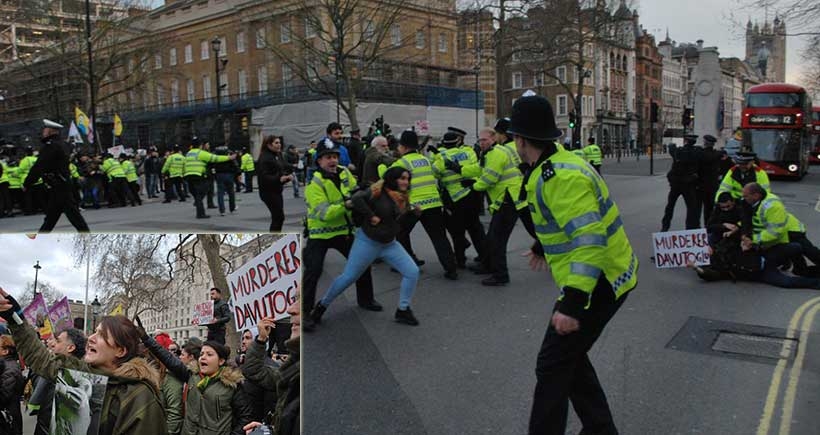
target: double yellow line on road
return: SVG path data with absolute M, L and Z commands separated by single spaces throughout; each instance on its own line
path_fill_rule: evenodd
M 785 341 L 780 354 L 781 358 L 778 362 L 774 371 L 756 435 L 768 435 L 770 432 L 772 420 L 780 391 L 789 356 L 791 352 L 796 334 L 800 332 L 798 351 L 791 368 L 788 373 L 787 385 L 783 398 L 782 411 L 778 435 L 789 435 L 798 383 L 805 358 L 807 338 L 811 326 L 817 313 L 820 309 L 820 296 L 804 302 L 794 313 L 790 321 Z M 802 324 L 799 323 L 802 317 Z

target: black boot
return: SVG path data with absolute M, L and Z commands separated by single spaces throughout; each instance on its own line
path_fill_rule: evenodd
M 311 311 L 310 316 L 311 320 L 316 324 L 321 324 L 321 318 L 327 308 L 320 303 L 317 303 L 313 310 Z
M 395 322 L 401 323 L 413 326 L 417 326 L 419 323 L 415 317 L 411 309 L 409 307 L 405 310 L 397 309 L 395 315 Z

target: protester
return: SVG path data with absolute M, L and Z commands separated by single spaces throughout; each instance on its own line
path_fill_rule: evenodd
M 287 164 L 282 155 L 282 142 L 280 137 L 270 135 L 266 137 L 263 142 L 258 161 L 258 172 L 259 194 L 261 199 L 267 207 L 271 215 L 271 223 L 269 228 L 270 232 L 280 232 L 284 223 L 284 204 L 282 195 L 283 185 L 289 181 L 293 182 L 294 176 L 288 174 Z
M 231 319 L 230 309 L 227 304 L 222 298 L 221 289 L 214 287 L 210 291 L 210 296 L 214 303 L 214 321 L 206 326 L 208 330 L 207 339 L 209 341 L 215 341 L 221 344 L 225 343 L 226 325 Z
M 181 432 L 185 435 L 196 435 L 209 433 L 239 435 L 243 434 L 243 427 L 249 423 L 251 413 L 250 398 L 246 396 L 241 384 L 243 377 L 240 371 L 227 365 L 229 349 L 221 343 L 214 341 L 206 341 L 203 345 L 198 362 L 199 366 L 197 372 L 191 369 L 160 345 L 144 331 L 139 316 L 135 320 L 142 342 L 154 356 L 167 367 L 168 371 L 180 381 L 188 383 L 187 393 L 185 401 L 185 414 Z
M 25 383 L 25 379 L 22 375 L 16 347 L 14 341 L 10 335 L 0 335 L 0 433 L 12 435 L 22 435 L 22 415 L 20 405 L 20 401 Z M 6 415 L 11 417 L 11 424 L 7 427 L 5 419 Z
M 383 136 L 376 136 L 371 141 L 370 147 L 365 152 L 365 156 L 362 171 L 362 177 L 361 182 L 363 187 L 367 187 L 376 182 L 380 179 L 378 169 L 380 165 L 390 166 L 394 163 L 396 159 L 392 154 L 388 146 L 388 140 Z
M 60 370 L 66 368 L 101 374 L 109 377 L 102 408 L 108 411 L 99 416 L 99 435 L 130 434 L 166 434 L 165 415 L 159 394 L 159 373 L 139 355 L 139 333 L 129 319 L 123 316 L 106 316 L 100 321 L 96 330 L 88 339 L 84 359 L 80 360 L 70 356 L 52 354 L 41 344 L 33 327 L 25 320 L 20 305 L 0 287 L 0 316 L 7 321 L 13 334 L 19 353 L 33 371 L 50 380 L 55 381 Z M 112 400 L 117 400 L 120 406 L 112 405 Z
M 227 162 L 216 163 L 211 166 L 215 174 L 215 178 L 217 189 L 217 201 L 220 215 L 224 217 L 226 209 L 224 197 L 227 192 L 228 198 L 228 209 L 230 213 L 234 213 L 236 209 L 236 196 L 234 179 L 239 175 L 240 171 L 235 159 Z M 214 154 L 223 155 L 233 154 L 228 151 L 227 147 L 217 147 Z
M 410 183 L 410 171 L 400 167 L 393 167 L 384 173 L 383 181 L 373 184 L 370 188 L 356 193 L 352 199 L 354 211 L 358 218 L 361 227 L 356 233 L 344 271 L 333 282 L 323 298 L 310 314 L 313 322 L 319 324 L 323 314 L 333 301 L 337 297 L 362 275 L 375 259 L 382 259 L 402 274 L 399 302 L 395 315 L 396 322 L 415 326 L 419 324 L 410 307 L 410 301 L 415 290 L 419 275 L 419 269 L 415 262 L 396 239 L 401 229 L 399 221 L 402 215 L 412 211 L 407 194 Z
M 298 198 L 300 197 L 299 192 L 299 181 L 297 175 L 300 169 L 300 164 L 301 160 L 298 152 L 294 145 L 287 145 L 287 151 L 285 157 L 292 177 L 293 197 Z
M 243 385 L 244 390 L 248 397 L 261 400 L 251 400 L 251 414 L 250 419 L 253 421 L 262 421 L 269 412 L 274 409 L 277 398 L 275 389 L 267 389 L 263 388 L 257 383 L 249 378 L 249 373 L 245 373 L 247 366 L 245 363 L 247 353 L 254 340 L 254 336 L 252 332 L 246 329 L 242 334 L 239 354 L 235 357 L 235 366 L 241 369 L 245 378 Z M 275 364 L 273 360 L 266 358 L 265 361 L 266 366 L 275 367 L 279 368 L 279 364 Z M 288 333 L 290 332 L 290 328 L 288 328 Z

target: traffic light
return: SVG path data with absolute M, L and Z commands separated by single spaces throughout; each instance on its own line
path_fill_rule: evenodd
M 690 108 L 685 108 L 683 113 L 682 120 L 682 124 L 685 128 L 690 126 L 694 118 L 693 110 Z
M 653 123 L 657 123 L 659 119 L 659 106 L 655 101 L 651 102 L 650 122 Z
M 576 115 L 574 111 L 573 111 L 569 113 L 569 129 L 574 129 L 576 122 Z
M 384 130 L 384 124 L 383 115 L 381 115 L 374 121 L 375 127 L 375 135 L 379 136 L 380 134 L 381 136 Z

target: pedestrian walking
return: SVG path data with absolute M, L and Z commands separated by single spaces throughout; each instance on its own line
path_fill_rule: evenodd
M 669 231 L 678 197 L 683 196 L 686 207 L 686 218 L 685 225 L 687 230 L 700 228 L 700 210 L 696 188 L 698 184 L 701 158 L 701 152 L 693 146 L 698 138 L 696 135 L 686 135 L 684 139 L 684 146 L 675 150 L 672 165 L 667 175 L 670 188 L 662 221 L 661 232 Z
M 399 301 L 395 316 L 397 322 L 412 325 L 419 325 L 410 307 L 410 302 L 419 277 L 419 268 L 410 256 L 396 239 L 401 227 L 399 219 L 404 213 L 421 212 L 420 207 L 415 210 L 410 208 L 408 191 L 411 180 L 410 172 L 403 168 L 395 167 L 386 171 L 382 181 L 374 184 L 368 189 L 357 192 L 352 198 L 354 212 L 360 227 L 357 231 L 350 252 L 349 258 L 341 275 L 334 280 L 322 299 L 313 310 L 310 315 L 313 322 L 319 324 L 323 314 L 333 301 L 366 271 L 375 260 L 381 259 L 402 274 L 399 296 Z
M 350 198 L 357 185 L 356 179 L 347 168 L 339 166 L 339 148 L 330 140 L 323 140 L 316 155 L 317 168 L 305 189 L 305 198 L 307 205 L 306 234 L 307 241 L 303 250 L 304 265 L 303 284 L 303 313 L 310 313 L 315 306 L 316 287 L 323 270 L 324 260 L 329 249 L 334 249 L 348 259 L 352 245 L 352 202 Z M 356 280 L 358 306 L 371 311 L 381 311 L 383 307 L 374 300 L 371 274 L 369 268 Z M 315 324 L 309 315 L 304 319 L 303 328 L 307 331 L 314 329 Z
M 296 183 L 293 175 L 288 173 L 289 168 L 282 154 L 282 141 L 281 137 L 271 135 L 266 137 L 263 141 L 259 156 L 258 165 L 259 196 L 270 212 L 271 220 L 269 229 L 272 233 L 281 231 L 284 221 L 283 185 L 289 181 Z
M 162 203 L 170 203 L 172 199 L 176 198 L 181 202 L 185 202 L 187 197 L 184 185 L 185 165 L 185 157 L 181 153 L 181 148 L 177 145 L 175 145 L 171 154 L 167 157 L 163 166 L 161 172 L 166 175 L 168 180 L 165 184 L 165 199 Z
M 69 161 L 60 136 L 61 125 L 45 119 L 41 140 L 43 145 L 41 154 L 29 171 L 23 182 L 23 190 L 32 189 L 41 179 L 45 182 L 42 186 L 47 187 L 47 197 L 45 209 L 45 218 L 38 232 L 50 232 L 54 227 L 62 214 L 65 214 L 71 224 L 75 227 L 78 232 L 88 232 L 89 228 L 82 216 L 71 192 L 73 186 L 70 178 Z
M 228 194 L 228 209 L 232 214 L 236 209 L 236 193 L 234 189 L 235 185 L 234 180 L 241 172 L 234 159 L 226 162 L 216 163 L 212 166 L 215 178 L 217 190 L 217 202 L 219 209 L 220 215 L 224 216 L 226 211 L 224 194 Z M 226 146 L 215 148 L 215 154 L 222 155 L 227 155 L 236 154 L 229 151 Z
M 599 174 L 601 173 L 602 159 L 603 158 L 601 149 L 595 142 L 594 137 L 588 138 L 588 143 L 583 149 L 585 160 L 591 164 Z M 578 141 L 579 145 L 580 147 L 580 141 Z
M 140 335 L 131 321 L 123 316 L 105 316 L 99 321 L 95 333 L 88 337 L 84 360 L 52 354 L 41 342 L 34 328 L 25 320 L 19 303 L 0 287 L 0 315 L 8 324 L 20 355 L 33 371 L 53 382 L 57 380 L 58 373 L 64 368 L 100 374 L 109 377 L 99 416 L 99 435 L 136 434 L 167 434 L 165 416 L 159 393 L 159 372 L 140 356 Z
M 536 246 L 540 252 L 530 252 L 530 265 L 535 269 L 548 267 L 561 293 L 556 303 L 538 355 L 536 370 L 537 380 L 529 426 L 529 434 L 565 434 L 569 400 L 581 420 L 583 433 L 617 433 L 605 395 L 587 354 L 607 324 L 626 299 L 627 293 L 637 285 L 638 261 L 633 252 L 622 224 L 620 214 L 603 179 L 583 161 L 554 142 L 562 133 L 555 125 L 554 111 L 546 98 L 538 96 L 520 97 L 513 106 L 509 133 L 514 138 L 519 154 L 533 167 L 524 184 L 537 238 Z
M 148 198 L 157 198 L 160 190 L 160 180 L 162 165 L 157 150 L 152 147 L 147 158 L 146 159 L 143 164 L 146 184 L 146 193 Z
M 299 198 L 299 186 L 298 173 L 301 159 L 294 145 L 287 145 L 287 151 L 285 157 L 287 163 L 289 167 L 290 174 L 294 177 L 292 178 L 293 196 L 295 198 Z

